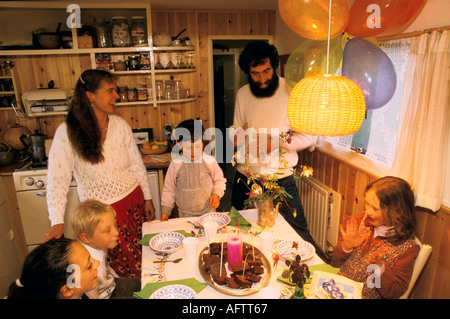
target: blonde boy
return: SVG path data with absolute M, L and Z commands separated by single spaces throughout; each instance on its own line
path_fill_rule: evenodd
M 89 199 L 79 204 L 72 219 L 72 227 L 77 238 L 88 250 L 93 258 L 100 262 L 98 269 L 98 284 L 96 288 L 86 293 L 89 298 L 94 299 L 123 298 L 131 298 L 133 292 L 140 288 L 140 278 L 119 278 L 107 261 L 107 250 L 115 247 L 118 243 L 118 230 L 116 226 L 116 213 L 112 206 L 103 203 L 97 200 Z

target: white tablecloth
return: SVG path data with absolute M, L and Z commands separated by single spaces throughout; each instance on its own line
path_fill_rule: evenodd
M 184 248 L 180 248 L 169 256 L 170 261 L 182 256 L 183 260 L 177 264 L 169 262 L 161 266 L 153 261 L 160 258 L 149 246 L 142 245 L 142 274 L 141 283 L 143 288 L 149 282 L 156 280 L 163 280 L 167 281 L 191 278 L 195 278 L 201 282 L 205 282 L 198 268 L 198 257 L 194 260 L 186 260 L 185 255 Z M 188 218 L 180 218 L 170 219 L 164 222 L 156 221 L 143 223 L 143 234 L 149 234 L 180 230 L 184 230 L 189 233 L 195 228 L 186 220 L 189 220 L 198 224 L 199 217 L 192 217 Z M 274 227 L 262 231 L 273 231 L 277 240 L 288 240 L 301 241 L 303 240 L 279 213 Z M 259 298 L 258 294 L 254 294 L 246 296 L 231 296 L 220 292 L 209 285 L 195 296 L 199 299 L 230 298 Z M 276 279 L 286 267 L 284 261 L 280 261 L 275 269 L 273 266 L 272 256 L 266 255 L 271 265 L 271 278 L 268 286 L 276 288 L 281 291 L 286 285 Z M 257 210 L 247 210 L 239 211 L 246 220 L 252 224 L 251 232 L 255 233 L 260 228 L 257 224 Z M 232 235 L 236 228 L 228 225 L 225 230 L 217 234 L 216 240 L 225 240 Z M 313 257 L 302 262 L 310 266 L 324 263 L 316 253 Z M 205 236 L 199 237 L 198 254 L 208 245 Z M 252 243 L 252 236 L 241 231 L 240 234 L 244 242 Z M 255 247 L 263 251 L 259 236 L 254 236 L 253 243 Z M 198 229 L 194 231 L 198 234 Z

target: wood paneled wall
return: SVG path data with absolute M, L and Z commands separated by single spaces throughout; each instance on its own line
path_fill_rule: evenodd
M 417 237 L 424 243 L 431 245 L 433 249 L 432 253 L 409 298 L 421 299 L 425 299 L 429 298 L 436 299 L 450 298 L 450 210 L 446 208 L 442 207 L 438 212 L 434 212 L 418 207 L 416 216 L 417 224 Z M 367 184 L 379 177 L 371 174 L 326 153 L 319 150 L 312 152 L 305 150 L 300 153 L 299 163 L 312 167 L 314 171 L 314 177 L 326 185 L 342 195 L 341 210 L 341 223 L 344 215 L 348 215 L 355 216 L 363 210 L 364 204 L 364 190 Z
M 191 93 L 199 96 L 196 101 L 189 103 L 162 104 L 155 108 L 151 106 L 121 106 L 116 108 L 116 113 L 125 119 L 132 128 L 143 128 L 152 127 L 157 139 L 163 139 L 163 125 L 167 123 L 176 125 L 184 119 L 200 117 L 203 121 L 205 128 L 209 127 L 208 88 L 208 64 L 207 39 L 208 35 L 266 35 L 275 36 L 275 11 L 152 11 L 152 27 L 153 33 L 164 32 L 174 36 L 185 28 L 187 29 L 180 37 L 189 36 L 196 49 L 194 53 L 194 62 L 197 68 L 197 72 L 180 74 L 174 74 L 174 78 L 182 81 L 183 87 L 191 89 Z M 87 55 L 27 56 L 16 57 L 14 71 L 18 82 L 17 86 L 20 93 L 41 88 L 45 88 L 50 80 L 55 81 L 55 87 L 73 88 L 81 72 L 91 67 L 90 57 Z M 37 127 L 36 119 L 18 119 L 13 111 L 0 111 L 0 131 L 16 123 L 23 125 L 34 131 Z M 52 138 L 58 125 L 65 120 L 63 116 L 40 118 L 40 125 L 44 134 Z M 168 79 L 170 75 L 157 75 L 157 79 Z M 120 82 L 124 81 L 122 76 Z

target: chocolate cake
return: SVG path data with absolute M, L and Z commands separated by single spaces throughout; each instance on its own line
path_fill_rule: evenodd
M 253 284 L 260 282 L 264 273 L 264 269 L 260 253 L 257 252 L 253 255 L 253 251 L 252 247 L 248 245 L 244 245 L 243 252 L 244 261 L 240 263 L 231 266 L 233 272 L 230 277 L 227 274 L 227 270 L 225 266 L 227 259 L 227 249 L 225 241 L 222 249 L 222 243 L 210 243 L 209 252 L 202 255 L 202 269 L 209 274 L 214 282 L 219 285 L 225 285 L 230 288 L 239 289 L 251 288 Z M 222 271 L 220 271 L 221 256 L 221 252 L 223 252 L 222 267 Z
M 235 275 L 234 277 L 237 284 L 238 282 L 238 284 L 240 288 L 250 288 L 252 286 L 252 282 L 251 282 L 245 278 L 247 277 L 240 275 Z

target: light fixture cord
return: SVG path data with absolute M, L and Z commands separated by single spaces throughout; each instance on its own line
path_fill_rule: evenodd
M 329 3 L 329 17 L 328 30 L 328 34 L 327 51 L 327 63 L 326 74 L 330 73 L 329 72 L 329 59 L 330 41 L 331 23 L 331 12 L 332 0 L 330 0 Z

